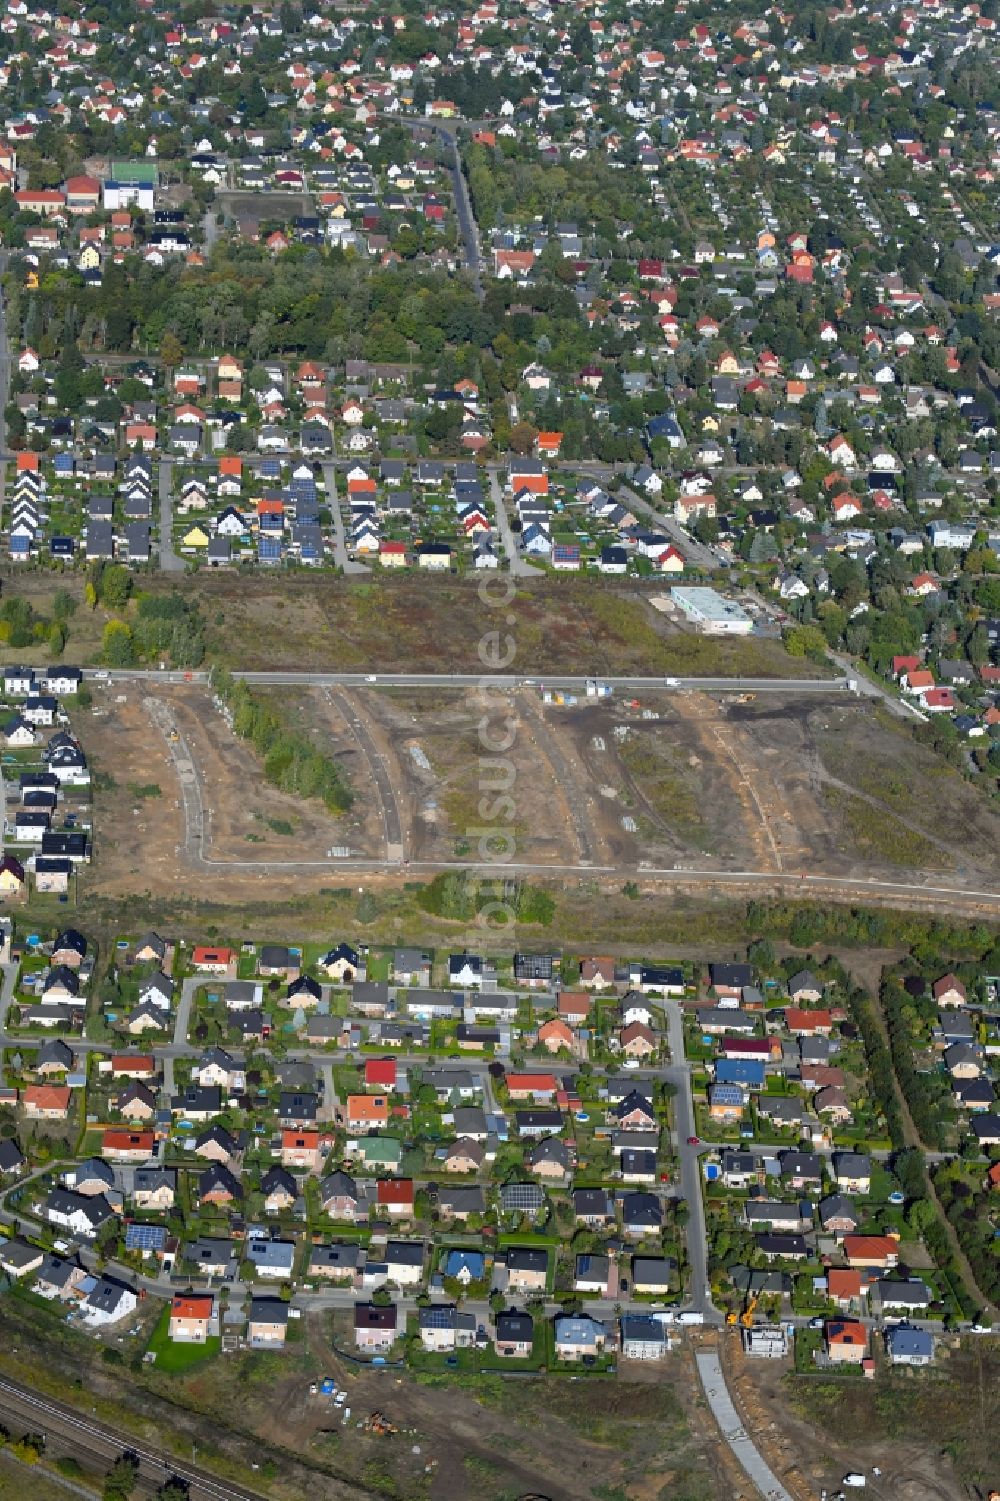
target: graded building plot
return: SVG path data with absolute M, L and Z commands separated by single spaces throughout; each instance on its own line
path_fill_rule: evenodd
M 301 797 L 277 790 L 266 781 L 260 759 L 248 742 L 236 737 L 207 689 L 188 687 L 163 689 L 161 696 L 172 714 L 194 766 L 205 811 L 205 855 L 211 862 L 267 862 L 279 868 L 283 864 L 322 860 L 333 845 L 349 845 L 360 854 L 372 853 L 360 847 L 362 824 L 352 810 L 340 818 L 326 811 L 319 799 Z M 344 755 L 353 770 L 357 750 L 345 729 L 330 727 L 324 749 L 332 756 Z
M 94 710 L 78 713 L 72 724 L 90 764 L 93 796 L 94 863 L 83 872 L 89 889 L 118 893 L 143 889 L 168 891 L 176 885 L 178 862 L 177 849 L 185 839 L 185 818 L 177 774 L 163 736 L 143 706 L 143 692 L 134 687 L 123 693 L 116 686 L 93 691 Z
M 953 878 L 976 885 L 990 884 L 1000 820 L 986 799 L 958 771 L 916 741 L 913 729 L 894 721 L 867 700 L 845 702 L 731 705 L 727 712 L 730 731 L 757 768 L 780 787 L 789 819 L 798 833 L 804 869 L 834 874 L 898 878 L 902 871 Z
M 408 854 L 409 844 L 402 799 L 396 792 L 402 780 L 394 745 L 370 710 L 370 695 L 362 690 L 336 688 L 295 689 L 295 704 L 289 709 L 287 689 L 259 689 L 275 708 L 290 714 L 297 729 L 302 729 L 324 749 L 341 762 L 354 796 L 350 812 L 336 823 L 345 836 L 335 842 L 338 847 L 349 845 L 353 855 L 399 864 Z
M 396 789 L 402 822 L 409 833 L 408 856 L 416 860 L 480 859 L 480 831 L 503 831 L 484 835 L 487 856 L 503 860 L 508 833 L 516 846 L 512 858 L 531 863 L 574 866 L 588 860 L 575 833 L 568 798 L 520 694 L 486 696 L 466 690 L 425 692 L 373 690 L 363 696 L 376 730 L 394 749 L 400 780 Z
M 331 755 L 344 755 L 355 800 L 351 810 L 340 818 L 327 812 L 319 801 L 279 792 L 265 780 L 262 764 L 249 744 L 234 735 L 207 688 L 151 683 L 122 694 L 116 685 L 94 690 L 95 707 L 104 712 L 78 715 L 76 726 L 94 775 L 95 860 L 83 873 L 88 890 L 110 894 L 143 890 L 155 895 L 174 895 L 180 874 L 186 893 L 237 902 L 251 896 L 259 899 L 265 874 L 269 894 L 315 889 L 329 880 L 340 862 L 331 849 L 363 858 L 381 858 L 383 853 L 364 760 L 343 726 L 330 723 L 323 729 Z
M 608 833 L 615 863 L 659 868 L 679 866 L 886 879 L 910 872 L 988 885 L 1000 820 L 974 786 L 866 700 L 736 702 L 696 693 L 651 693 L 632 709 L 623 698 L 548 712 L 552 734 L 572 744 L 595 789 L 602 812 L 612 814 L 617 830 Z M 635 820 L 635 835 L 630 837 L 626 819 Z
M 997 846 L 1000 839 L 1000 820 L 995 807 L 958 769 L 915 739 L 914 734 L 891 721 L 880 710 L 868 706 L 865 714 L 846 715 L 839 705 L 829 713 L 810 716 L 823 776 L 852 790 L 879 814 L 876 826 L 899 826 L 932 845 L 935 860 L 949 859 L 956 872 L 977 876 L 995 875 Z
M 551 715 L 554 732 L 571 743 L 598 793 L 602 816 L 618 826 L 608 837 L 618 863 L 645 863 L 657 867 L 680 863 L 747 868 L 737 862 L 752 860 L 754 842 L 744 827 L 743 808 L 731 785 L 731 768 L 719 759 L 718 746 L 705 744 L 703 735 L 677 710 L 677 695 L 643 698 L 642 709 L 630 709 L 623 700 L 583 706 Z M 635 829 L 630 830 L 624 820 L 631 819 Z

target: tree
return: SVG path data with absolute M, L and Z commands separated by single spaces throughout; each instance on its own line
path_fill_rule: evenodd
M 187 1482 L 176 1476 L 170 1476 L 156 1492 L 157 1501 L 189 1501 L 190 1491 Z
M 76 611 L 77 601 L 67 590 L 61 589 L 56 592 L 52 605 L 52 615 L 57 621 L 64 622 L 68 621 Z
M 511 428 L 509 438 L 509 446 L 514 453 L 524 455 L 531 453 L 537 436 L 537 430 L 529 422 L 520 421 Z
M 108 666 L 121 668 L 133 665 L 135 660 L 134 644 L 132 631 L 125 622 L 115 620 L 107 623 L 104 629 L 102 640 L 102 652 L 104 661 Z
M 169 369 L 178 366 L 183 358 L 184 349 L 176 334 L 168 330 L 162 337 L 160 345 L 160 358 L 163 365 Z
M 102 1501 L 128 1501 L 135 1489 L 139 1479 L 139 1461 L 137 1456 L 130 1452 L 126 1452 L 116 1459 L 105 1479 Z
M 819 661 L 825 660 L 827 644 L 824 634 L 818 627 L 811 625 L 799 625 L 788 628 L 783 635 L 785 648 L 789 655 L 795 657 L 807 657 Z
M 100 582 L 100 595 L 102 602 L 112 608 L 121 609 L 127 604 L 132 589 L 132 575 L 124 565 L 110 563 L 102 572 Z

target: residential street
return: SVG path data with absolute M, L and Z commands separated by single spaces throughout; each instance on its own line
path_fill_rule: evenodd
M 162 454 L 159 461 L 158 493 L 159 503 L 159 545 L 160 567 L 165 572 L 174 573 L 183 572 L 186 566 L 184 560 L 176 554 L 173 545 L 173 502 L 172 493 L 174 460 Z

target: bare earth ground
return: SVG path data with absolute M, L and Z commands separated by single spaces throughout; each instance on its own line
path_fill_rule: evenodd
M 963 1348 L 941 1341 L 935 1369 L 913 1372 L 879 1369 L 874 1386 L 860 1378 L 830 1379 L 789 1374 L 790 1362 L 744 1361 L 738 1354 L 728 1362 L 744 1418 L 778 1474 L 798 1469 L 814 1495 L 824 1488 L 832 1495 L 850 1470 L 868 1470 L 865 1494 L 878 1501 L 980 1501 L 1000 1480 L 995 1434 L 1000 1402 L 997 1385 L 1000 1354 L 996 1340 L 966 1340 Z M 884 1472 L 878 1478 L 870 1473 L 875 1465 Z
M 804 873 L 879 880 L 949 881 L 976 889 L 991 886 L 1000 818 L 969 783 L 868 701 L 855 699 L 720 701 L 700 693 L 651 693 L 633 707 L 623 698 L 564 707 L 543 704 L 538 687 L 520 688 L 498 702 L 471 690 L 266 690 L 296 724 L 345 765 L 355 796 L 353 809 L 341 818 L 268 786 L 250 745 L 235 738 L 205 687 L 152 683 L 118 692 L 119 685 L 95 685 L 95 709 L 78 715 L 77 728 L 95 769 L 95 821 L 98 857 L 90 889 L 107 894 L 135 889 L 137 877 L 152 895 L 173 893 L 180 868 L 191 895 L 223 898 L 233 903 L 283 892 L 303 896 L 351 876 L 334 849 L 368 861 L 385 859 L 387 828 L 396 819 L 406 862 L 479 861 L 496 853 L 490 829 L 514 840 L 513 859 L 556 873 L 589 868 L 612 879 L 647 870 L 762 871 L 796 879 Z M 204 848 L 189 823 L 167 734 L 148 709 L 150 699 L 165 705 L 193 762 L 206 817 Z M 500 758 L 482 743 L 483 721 L 509 744 Z M 373 775 L 373 756 L 386 767 L 387 785 Z M 513 808 L 498 800 L 507 789 Z
M 0 1350 L 0 1363 L 44 1391 L 66 1397 L 65 1371 L 78 1383 L 75 1399 L 93 1405 L 100 1420 L 119 1423 L 179 1454 L 213 1456 L 237 1479 L 285 1501 L 308 1495 L 318 1501 L 345 1501 L 379 1495 L 402 1501 L 500 1501 L 537 1492 L 556 1501 L 717 1501 L 731 1497 L 722 1443 L 696 1398 L 690 1353 L 681 1349 L 657 1369 L 623 1366 L 618 1378 L 413 1378 L 389 1368 L 358 1367 L 333 1353 L 331 1315 L 310 1315 L 283 1353 L 219 1355 L 179 1377 L 133 1362 L 147 1335 L 109 1343 L 126 1365 L 106 1365 L 97 1342 L 70 1334 L 59 1321 L 21 1304 L 12 1309 L 8 1329 L 17 1339 L 18 1359 Z M 352 1418 L 347 1422 L 329 1400 L 310 1396 L 309 1385 L 331 1375 L 345 1388 Z M 400 1430 L 394 1437 L 376 1437 L 357 1426 L 376 1409 Z M 247 1467 L 251 1457 L 265 1463 L 252 1475 Z M 151 1307 L 142 1322 L 152 1324 L 158 1310 Z
M 412 859 L 449 860 L 469 853 L 476 858 L 481 828 L 509 827 L 524 858 L 556 866 L 578 862 L 581 855 L 570 830 L 567 809 L 552 766 L 524 723 L 519 694 L 510 700 L 511 707 L 502 714 L 483 695 L 465 690 L 429 693 L 373 692 L 364 695 L 371 714 L 393 746 L 400 779 L 397 788 L 403 806 L 408 809 Z M 509 713 L 518 726 L 511 745 L 504 755 L 514 769 L 510 793 L 515 805 L 513 819 L 488 818 L 499 773 L 489 764 L 495 759 L 480 741 L 479 724 L 486 715 L 497 734 L 506 737 L 502 723 Z

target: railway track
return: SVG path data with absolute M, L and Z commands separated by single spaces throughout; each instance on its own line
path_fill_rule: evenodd
M 14 1432 L 21 1425 L 22 1431 L 43 1434 L 50 1443 L 57 1437 L 62 1448 L 79 1459 L 108 1468 L 125 1451 L 133 1453 L 140 1462 L 136 1494 L 152 1498 L 166 1479 L 174 1475 L 188 1483 L 191 1501 L 263 1501 L 262 1496 L 231 1481 L 218 1481 L 190 1463 L 178 1460 L 71 1408 L 19 1384 L 3 1378 L 0 1382 L 0 1411 Z

